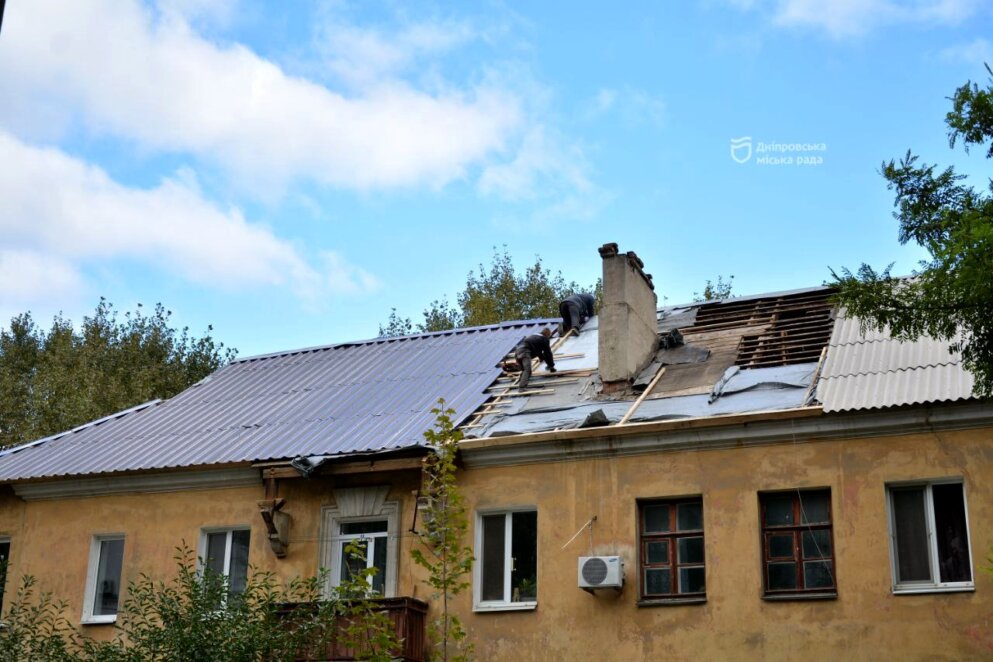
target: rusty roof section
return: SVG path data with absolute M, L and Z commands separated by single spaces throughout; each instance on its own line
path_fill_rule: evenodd
M 441 396 L 454 411 L 457 424 L 479 407 L 488 397 L 484 390 L 500 375 L 499 362 L 523 336 L 559 321 L 540 319 L 410 336 L 332 345 L 237 360 L 169 400 L 128 410 L 60 434 L 0 453 L 0 481 L 5 481 L 289 459 L 305 455 L 343 455 L 393 451 L 424 446 L 423 433 L 435 420 L 430 411 Z

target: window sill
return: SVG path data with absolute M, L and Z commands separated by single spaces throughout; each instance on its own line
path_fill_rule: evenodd
M 90 625 L 104 625 L 117 623 L 117 615 L 113 615 L 111 616 L 90 616 L 84 617 L 81 621 L 81 625 L 87 626 Z
M 689 605 L 699 605 L 707 603 L 706 595 L 686 598 L 650 598 L 638 600 L 636 604 L 639 608 L 644 607 L 671 607 Z
M 924 594 L 947 593 L 975 592 L 975 585 L 963 586 L 935 586 L 923 586 L 893 587 L 893 595 L 915 595 Z
M 537 602 L 529 602 L 527 603 L 515 603 L 497 604 L 475 605 L 473 609 L 474 613 L 498 612 L 517 611 L 534 611 L 537 607 Z
M 775 602 L 786 601 L 806 601 L 829 600 L 837 599 L 838 595 L 837 592 L 820 592 L 816 593 L 779 594 L 766 594 L 761 598 L 765 601 Z

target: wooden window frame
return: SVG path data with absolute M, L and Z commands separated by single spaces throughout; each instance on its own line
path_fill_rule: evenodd
M 660 601 L 672 602 L 677 601 L 700 601 L 706 599 L 706 582 L 703 591 L 695 592 L 679 592 L 679 569 L 703 567 L 706 579 L 706 540 L 703 523 L 703 500 L 701 496 L 638 500 L 638 521 L 639 555 L 638 572 L 640 597 L 643 602 Z M 684 538 L 702 538 L 704 547 L 703 561 L 690 563 L 679 563 L 678 554 L 678 541 Z M 645 519 L 647 507 L 667 506 L 669 511 L 670 532 L 648 532 Z M 678 505 L 699 504 L 701 511 L 701 527 L 697 529 L 678 530 Z M 651 569 L 670 569 L 669 593 L 648 593 L 647 571 Z M 648 544 L 667 542 L 667 562 L 648 563 Z
M 811 488 L 759 493 L 762 566 L 764 597 L 774 599 L 821 597 L 830 598 L 837 597 L 837 564 L 833 534 L 834 514 L 830 488 Z M 769 585 L 769 565 L 777 562 L 794 563 L 796 567 L 796 588 L 788 589 L 772 589 Z M 767 508 L 769 500 L 790 495 L 792 502 L 793 523 L 788 525 L 767 525 Z M 832 585 L 808 588 L 805 586 L 804 561 L 830 561 Z M 802 515 L 802 499 L 815 495 L 826 496 L 828 514 L 826 523 L 804 523 Z M 830 543 L 830 554 L 808 557 L 804 555 L 803 544 L 803 533 L 807 532 L 827 530 Z M 792 556 L 771 556 L 770 543 L 770 536 L 792 534 Z

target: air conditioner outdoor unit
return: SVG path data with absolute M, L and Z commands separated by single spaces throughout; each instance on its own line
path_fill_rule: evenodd
M 606 588 L 619 589 L 623 587 L 624 574 L 623 569 L 624 565 L 621 556 L 594 556 L 590 557 L 579 557 L 578 564 L 578 584 L 580 588 L 589 591 L 593 589 Z

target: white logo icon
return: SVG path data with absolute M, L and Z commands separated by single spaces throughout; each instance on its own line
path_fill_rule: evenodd
M 730 141 L 730 152 L 732 159 L 738 163 L 745 163 L 752 157 L 752 140 L 750 136 L 746 136 L 739 138 L 732 138 Z

